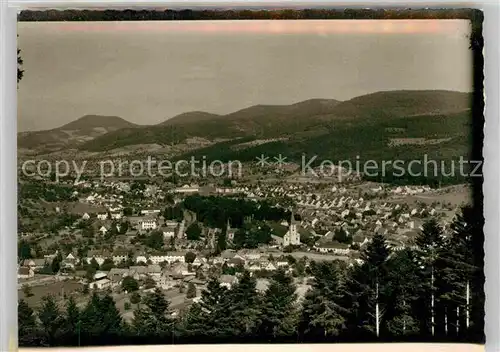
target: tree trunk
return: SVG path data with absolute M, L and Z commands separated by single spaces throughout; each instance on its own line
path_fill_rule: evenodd
M 376 326 L 376 333 L 377 339 L 379 336 L 379 311 L 378 294 L 378 281 L 376 284 L 376 304 L 375 308 Z
M 466 327 L 468 330 L 469 326 L 469 312 L 470 292 L 470 288 L 469 281 L 467 281 L 466 288 Z
M 445 335 L 448 335 L 448 320 L 447 311 L 447 307 L 445 307 L 445 314 L 444 318 L 445 322 Z
M 406 320 L 404 315 L 403 322 L 403 335 L 405 334 L 406 328 Z M 404 299 L 403 302 L 404 312 L 406 312 L 406 303 Z
M 431 333 L 433 337 L 434 335 L 434 293 L 434 269 L 432 265 L 431 270 Z

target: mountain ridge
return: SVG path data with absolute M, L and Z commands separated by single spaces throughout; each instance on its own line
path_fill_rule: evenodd
M 80 132 L 90 126 L 93 131 L 83 138 L 73 138 L 74 145 L 81 150 L 99 152 L 134 145 L 155 143 L 161 145 L 179 144 L 190 138 L 201 138 L 211 141 L 219 139 L 231 139 L 245 137 L 259 138 L 263 139 L 294 136 L 315 136 L 327 133 L 341 124 L 369 123 L 370 119 L 382 119 L 403 118 L 416 115 L 451 114 L 469 109 L 471 105 L 472 93 L 441 90 L 397 90 L 374 92 L 343 101 L 332 99 L 321 99 L 313 98 L 287 105 L 253 105 L 225 115 L 214 114 L 202 111 L 192 111 L 177 115 L 155 125 L 137 125 L 118 117 L 104 117 L 97 115 L 88 115 L 53 130 L 39 132 L 43 134 L 52 131 L 62 132 L 75 127 L 80 127 Z M 37 144 L 26 141 L 35 136 L 43 143 L 43 138 L 37 135 L 25 136 L 18 134 L 19 146 L 24 147 Z M 59 134 L 51 139 L 63 139 L 68 137 Z M 100 123 L 107 127 L 95 127 Z M 101 132 L 95 132 L 96 128 L 101 128 Z

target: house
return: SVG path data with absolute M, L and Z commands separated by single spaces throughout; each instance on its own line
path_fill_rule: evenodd
M 75 257 L 77 256 L 72 253 L 69 253 L 63 260 L 62 265 L 63 263 L 63 267 L 70 268 L 74 269 L 79 260 Z
M 165 226 L 170 227 L 176 228 L 179 224 L 177 221 L 173 220 L 166 220 L 165 222 Z
M 111 219 L 118 220 L 120 220 L 122 218 L 122 214 L 119 212 L 115 212 L 111 213 Z
M 327 243 L 319 244 L 315 247 L 319 252 L 324 253 L 331 253 L 339 255 L 346 255 L 350 252 L 348 244 L 332 242 L 331 243 Z
M 145 277 L 148 273 L 148 267 L 146 266 L 131 266 L 129 269 L 129 276 L 131 276 L 135 278 L 135 279 L 139 279 Z
M 230 250 L 225 250 L 225 251 L 221 253 L 220 258 L 214 258 L 214 262 L 225 262 L 233 258 L 236 254 L 234 251 Z
M 106 220 L 108 217 L 108 213 L 106 212 L 104 213 L 99 213 L 97 214 L 97 218 L 100 220 Z
M 141 263 L 139 262 L 147 263 L 147 259 L 148 260 L 146 256 L 144 255 L 137 255 L 135 259 L 136 263 Z
M 161 265 L 155 264 L 151 265 L 150 265 L 147 267 L 148 273 L 150 276 L 159 278 L 161 276 L 162 270 L 160 266 Z
M 283 246 L 286 247 L 290 245 L 300 245 L 300 235 L 297 228 L 297 223 L 294 216 L 293 212 L 292 210 L 291 219 L 288 230 L 286 233 L 283 238 Z
M 100 280 L 106 278 L 107 278 L 107 273 L 103 272 L 99 272 L 95 273 L 93 278 L 94 278 L 95 281 Z
M 175 233 L 176 227 L 166 226 L 165 226 L 160 229 L 160 230 L 163 234 L 163 236 L 165 239 L 175 237 Z
M 83 221 L 84 220 L 88 220 L 90 219 L 90 215 L 88 213 L 84 213 L 82 216 Z
M 115 252 L 112 257 L 113 263 L 116 265 L 123 262 L 127 261 L 128 257 L 128 253 L 122 252 Z
M 245 259 L 251 261 L 255 260 L 259 260 L 261 257 L 261 253 L 255 252 L 250 252 L 243 255 Z
M 141 230 L 153 230 L 157 229 L 158 225 L 157 220 L 153 218 L 143 218 L 143 219 L 139 221 L 139 226 Z
M 89 253 L 89 254 L 85 259 L 88 265 L 89 264 L 91 263 L 92 259 L 95 259 L 98 264 L 101 265 L 102 265 L 107 257 L 108 256 L 98 253 Z
M 267 271 L 275 271 L 277 269 L 275 265 L 273 263 L 269 262 L 263 269 Z
M 109 280 L 110 279 L 112 284 L 119 284 L 124 277 L 129 273 L 129 269 L 123 268 L 113 268 L 109 271 L 108 276 Z
M 89 284 L 90 287 L 97 290 L 102 290 L 111 287 L 111 281 L 108 279 L 104 278 L 93 282 Z
M 228 266 L 231 267 L 244 266 L 245 264 L 245 260 L 239 256 L 235 255 L 234 257 L 227 261 Z
M 28 267 L 34 270 L 41 269 L 49 262 L 47 260 L 43 258 L 38 258 L 40 259 L 27 259 L 23 261 L 23 265 L 24 267 Z
M 167 256 L 166 254 L 158 253 L 154 253 L 156 254 L 152 254 L 149 256 L 149 260 L 154 264 L 160 264 L 163 262 L 167 262 Z
M 193 262 L 192 265 L 193 266 L 198 267 L 202 265 L 203 264 L 199 257 L 196 257 Z
M 144 215 L 153 215 L 158 214 L 162 211 L 159 209 L 143 209 L 142 211 L 141 209 L 141 214 Z
M 261 266 L 257 263 L 252 263 L 248 268 L 249 271 L 251 272 L 258 271 L 262 270 Z
M 26 279 L 34 277 L 34 269 L 29 267 L 19 267 L 17 274 L 17 278 L 20 279 Z
M 100 227 L 99 232 L 103 235 L 105 235 L 108 231 L 105 226 L 101 226 L 101 229 Z
M 237 284 L 238 280 L 236 276 L 230 275 L 222 275 L 220 278 L 220 286 L 230 289 L 236 284 Z
M 174 192 L 177 193 L 185 193 L 183 194 L 191 193 L 195 193 L 199 192 L 199 187 L 196 185 L 191 186 L 186 184 L 186 185 L 183 186 L 175 189 Z
M 166 256 L 166 260 L 168 263 L 172 263 L 177 262 L 184 263 L 185 261 L 185 256 L 186 252 L 168 252 Z

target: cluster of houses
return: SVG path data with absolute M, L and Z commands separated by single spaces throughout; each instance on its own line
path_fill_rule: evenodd
M 431 217 L 436 217 L 446 213 L 455 213 L 432 205 L 420 205 L 411 207 L 406 204 L 388 200 L 378 199 L 367 200 L 353 194 L 344 186 L 334 186 L 327 189 L 323 188 L 318 190 L 314 185 L 308 184 L 303 185 L 291 184 L 284 186 L 257 186 L 251 190 L 244 191 L 258 197 L 276 199 L 287 197 L 295 201 L 301 220 L 299 224 L 282 224 L 290 227 L 283 239 L 275 238 L 282 246 L 293 245 L 300 245 L 301 236 L 314 236 L 317 240 L 312 248 L 321 253 L 330 253 L 344 256 L 353 251 L 353 244 L 360 248 L 366 245 L 376 232 L 385 235 L 394 249 L 398 250 L 410 245 L 421 230 L 425 220 Z M 411 195 L 432 192 L 428 186 L 384 188 L 380 187 L 371 189 L 372 193 L 383 191 L 396 195 Z M 349 238 L 346 244 L 335 240 L 334 236 L 341 229 Z M 441 219 L 441 225 L 446 229 L 451 221 L 451 215 L 446 219 Z
M 143 254 L 137 254 L 130 258 L 128 254 L 124 252 L 109 253 L 104 251 L 90 251 L 85 258 L 78 258 L 73 252 L 63 256 L 61 268 L 70 268 L 74 270 L 82 261 L 90 265 L 94 260 L 100 267 L 107 261 L 112 261 L 115 266 L 120 266 L 120 268 L 114 267 L 108 272 L 99 271 L 94 278 L 95 282 L 90 283 L 100 289 L 105 288 L 121 281 L 116 275 L 120 273 L 121 277 L 130 276 L 139 279 L 150 276 L 158 282 L 160 286 L 166 287 L 172 283 L 170 279 L 174 280 L 190 276 L 194 276 L 199 268 L 206 270 L 213 266 L 223 266 L 245 268 L 251 272 L 260 271 L 274 271 L 283 266 L 290 270 L 288 261 L 284 259 L 273 259 L 271 253 L 255 250 L 242 250 L 237 252 L 232 250 L 226 250 L 218 256 L 207 258 L 192 252 L 195 258 L 189 258 L 188 251 L 174 251 L 161 253 Z M 18 278 L 26 279 L 35 276 L 36 271 L 51 263 L 57 253 L 44 258 L 24 260 L 19 267 Z M 123 268 L 122 264 L 132 259 L 131 267 Z

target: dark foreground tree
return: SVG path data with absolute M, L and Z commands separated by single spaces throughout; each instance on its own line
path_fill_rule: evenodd
M 315 263 L 311 264 L 314 280 L 311 289 L 307 292 L 303 306 L 301 321 L 301 329 L 306 338 L 322 338 L 334 336 L 339 336 L 345 326 L 345 317 L 346 309 L 342 307 L 343 281 L 342 272 L 338 262 L 321 262 L 317 264 Z
M 282 270 L 278 270 L 272 277 L 270 284 L 265 293 L 262 302 L 262 306 L 259 331 L 259 337 L 274 338 L 287 338 L 296 334 L 297 330 L 298 315 L 296 299 L 297 299 L 296 291 L 296 287 L 293 283 L 293 278 L 287 274 Z
M 134 312 L 134 316 L 132 324 L 133 331 L 139 336 L 153 337 L 161 340 L 172 333 L 173 327 L 173 320 L 171 317 L 171 313 L 169 310 L 169 303 L 160 288 L 156 288 L 153 292 L 146 295 L 143 300 L 144 306 L 137 308 Z
M 64 323 L 64 319 L 59 310 L 53 296 L 45 296 L 42 300 L 42 304 L 38 314 L 44 338 L 49 345 L 54 345 L 55 339 L 60 335 L 62 327 Z

